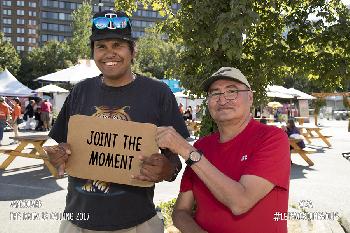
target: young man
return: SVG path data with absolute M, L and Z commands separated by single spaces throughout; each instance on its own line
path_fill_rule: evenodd
M 184 140 L 170 127 L 159 127 L 157 137 L 158 147 L 167 148 L 183 157 L 188 165 L 183 176 L 179 194 L 173 215 L 174 224 L 184 233 L 206 232 L 213 233 L 258 233 L 262 232 L 287 233 L 287 221 L 274 221 L 274 213 L 286 213 L 288 208 L 288 197 L 290 166 L 289 145 L 287 137 L 283 130 L 270 126 L 264 125 L 252 119 L 250 115 L 250 108 L 253 102 L 253 94 L 247 80 L 239 70 L 231 67 L 222 67 L 203 83 L 203 90 L 208 93 L 208 107 L 211 116 L 218 126 L 218 131 L 197 141 L 193 147 Z M 194 203 L 196 203 L 196 209 L 193 217 Z
M 77 114 L 147 123 L 152 123 L 158 126 L 172 126 L 185 138 L 189 136 L 184 122 L 178 110 L 176 99 L 166 84 L 132 73 L 131 68 L 132 61 L 135 57 L 135 45 L 131 36 L 131 27 L 130 20 L 124 12 L 109 10 L 95 14 L 92 21 L 91 46 L 95 63 L 102 73 L 100 76 L 82 81 L 75 86 L 67 98 L 61 111 L 49 135 L 60 144 L 45 149 L 54 165 L 59 166 L 59 171 L 61 175 L 70 152 L 69 145 L 65 144 L 67 137 L 67 127 L 70 116 Z M 154 187 L 146 188 L 136 187 L 105 182 L 80 179 L 68 176 L 68 191 L 65 212 L 70 213 L 89 213 L 89 219 L 81 221 L 75 219 L 70 222 L 66 221 L 61 224 L 60 233 L 91 232 L 109 231 L 114 232 L 125 232 L 163 233 L 163 226 L 161 220 L 157 217 L 153 201 Z M 143 160 L 141 171 L 141 175 L 135 178 L 148 181 L 159 182 L 165 180 L 172 181 L 181 167 L 179 158 L 168 150 L 160 154 L 155 154 Z

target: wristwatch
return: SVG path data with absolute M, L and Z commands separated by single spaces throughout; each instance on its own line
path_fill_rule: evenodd
M 197 150 L 196 151 L 192 151 L 189 155 L 189 158 L 184 162 L 189 166 L 191 166 L 196 163 L 200 161 L 200 160 L 203 155 L 203 153 L 201 151 Z

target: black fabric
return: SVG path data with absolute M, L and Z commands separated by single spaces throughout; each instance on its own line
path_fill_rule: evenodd
M 33 106 L 29 103 L 26 107 L 25 111 L 25 115 L 31 118 L 34 116 L 34 111 Z
M 107 117 L 131 120 L 137 122 L 152 123 L 158 126 L 173 126 L 183 137 L 188 137 L 189 135 L 184 122 L 178 110 L 176 99 L 169 88 L 163 83 L 141 76 L 137 76 L 133 82 L 123 87 L 110 87 L 102 84 L 100 76 L 85 80 L 75 86 L 67 98 L 49 135 L 58 142 L 66 142 L 69 117 L 76 114 L 87 115 L 92 115 L 96 113 L 97 109 L 100 109 L 99 117 Z M 135 226 L 151 218 L 156 214 L 153 203 L 154 187 L 144 188 L 115 184 L 110 184 L 107 194 L 97 188 L 92 192 L 85 191 L 81 188 L 86 186 L 90 181 L 72 177 L 68 177 L 68 192 L 65 212 L 70 213 L 89 213 L 89 220 L 85 221 L 79 221 L 75 219 L 73 223 L 83 228 L 93 230 L 114 230 L 123 229 Z M 110 112 L 118 112 L 112 116 L 111 117 Z M 101 113 L 101 109 L 104 109 L 105 113 Z

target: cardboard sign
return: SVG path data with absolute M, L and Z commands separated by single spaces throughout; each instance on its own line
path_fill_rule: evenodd
M 132 179 L 130 175 L 135 175 L 140 174 L 140 168 L 141 162 L 138 158 L 139 155 L 149 156 L 160 151 L 155 140 L 156 130 L 156 126 L 152 124 L 102 118 L 90 116 L 76 115 L 70 117 L 68 129 L 68 136 L 67 141 L 71 147 L 72 153 L 67 162 L 66 170 L 69 175 L 75 177 L 93 180 L 97 180 L 134 186 L 149 187 L 154 183 Z

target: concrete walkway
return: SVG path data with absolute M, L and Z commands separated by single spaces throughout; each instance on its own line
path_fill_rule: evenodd
M 324 148 L 322 141 L 313 141 L 311 146 L 319 151 L 309 156 L 316 164 L 310 168 L 298 155 L 292 155 L 292 168 L 290 186 L 290 212 L 302 211 L 315 214 L 328 213 L 330 218 L 332 213 L 336 213 L 340 217 L 342 217 L 343 225 L 349 224 L 350 214 L 346 211 L 350 211 L 350 162 L 341 156 L 341 152 L 350 152 L 350 135 L 347 131 L 347 121 L 331 121 L 321 120 L 320 122 L 324 127 L 322 131 L 326 135 L 331 135 L 332 148 Z M 1 224 L 0 233 L 20 233 L 24 232 L 53 233 L 58 232 L 59 222 L 56 217 L 64 210 L 67 182 L 67 178 L 53 179 L 47 169 L 42 166 L 42 162 L 34 159 L 16 158 L 9 168 L 4 171 L 0 171 L 0 220 Z M 345 232 L 338 222 L 338 217 L 333 220 L 315 220 L 311 221 L 299 220 L 289 221 L 289 232 L 302 233 L 310 232 L 325 233 L 332 232 L 341 233 Z M 158 203 L 169 200 L 177 196 L 182 172 L 173 183 L 166 182 L 156 185 L 154 201 Z M 15 218 L 21 214 L 29 212 L 39 213 L 43 216 L 49 216 L 43 220 L 20 220 Z M 33 205 L 29 208 L 17 208 L 15 200 L 34 199 L 37 205 Z M 13 134 L 6 132 L 3 143 L 7 144 L 12 141 L 7 138 Z M 6 155 L 0 153 L 0 164 L 5 160 Z M 0 149 L 10 148 L 15 146 L 2 146 Z M 24 134 L 31 134 L 35 132 L 25 132 Z M 51 140 L 46 144 L 53 144 Z

